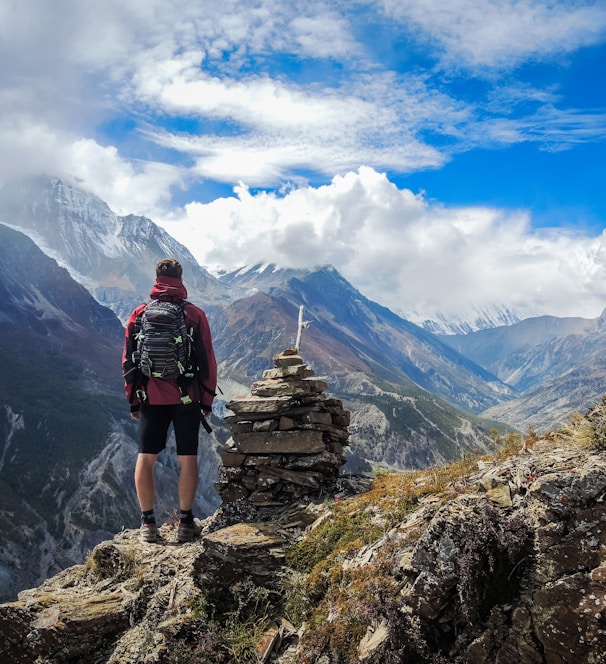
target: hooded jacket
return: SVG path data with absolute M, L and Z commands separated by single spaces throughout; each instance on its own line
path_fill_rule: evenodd
M 214 399 L 217 380 L 217 368 L 210 330 L 206 315 L 203 310 L 188 302 L 184 309 L 187 328 L 193 328 L 193 355 L 200 367 L 206 365 L 206 371 L 197 375 L 187 387 L 187 393 L 193 402 L 200 403 L 203 410 L 210 410 Z M 135 323 L 146 307 L 145 303 L 138 306 L 131 314 L 127 322 L 122 360 L 122 369 L 125 382 L 125 392 L 130 404 L 131 412 L 138 410 L 141 402 L 136 390 L 140 385 L 141 374 L 134 364 L 132 358 L 133 352 L 136 348 L 135 331 Z M 164 379 L 149 377 L 145 386 L 146 400 L 149 405 L 174 405 L 182 402 L 182 394 L 176 379 Z M 187 291 L 181 279 L 165 276 L 156 278 L 156 282 L 150 292 L 151 300 L 178 301 L 187 299 Z

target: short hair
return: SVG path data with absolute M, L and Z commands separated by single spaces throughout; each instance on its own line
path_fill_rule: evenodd
M 160 260 L 156 264 L 156 276 L 159 277 L 163 276 L 165 277 L 182 278 L 182 266 L 175 258 L 165 258 Z

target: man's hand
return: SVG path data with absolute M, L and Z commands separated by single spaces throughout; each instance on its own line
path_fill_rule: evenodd
M 207 433 L 212 433 L 212 429 L 207 419 L 208 418 L 209 418 L 212 413 L 212 411 L 204 408 L 201 408 L 201 422 L 203 426 Z
M 138 421 L 140 418 L 140 412 L 138 411 L 134 411 L 130 413 L 131 418 Z

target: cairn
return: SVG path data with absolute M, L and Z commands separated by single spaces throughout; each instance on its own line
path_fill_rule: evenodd
M 275 368 L 264 371 L 262 380 L 253 383 L 250 396 L 235 397 L 226 406 L 235 414 L 224 419 L 230 424 L 232 434 L 222 454 L 222 463 L 217 488 L 225 506 L 245 503 L 258 508 L 286 505 L 305 498 L 336 493 L 336 481 L 340 468 L 345 462 L 342 449 L 348 444 L 350 413 L 344 410 L 340 399 L 325 398 L 326 381 L 314 377 L 314 372 L 304 362 L 297 349 L 287 349 L 273 358 Z

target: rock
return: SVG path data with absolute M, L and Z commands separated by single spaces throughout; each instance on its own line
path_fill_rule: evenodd
M 229 402 L 226 407 L 238 415 L 243 415 L 260 414 L 266 416 L 268 413 L 275 414 L 287 409 L 291 401 L 288 396 L 261 398 L 263 397 L 248 396 L 250 397 L 236 397 Z
M 260 466 L 258 471 L 262 474 L 269 475 L 291 483 L 312 488 L 319 488 L 322 475 L 321 473 L 294 471 L 288 470 L 284 468 L 277 468 L 266 466 Z
M 606 462 L 603 452 L 548 448 L 494 463 L 437 493 L 429 493 L 410 503 L 389 526 L 378 530 L 374 540 L 321 560 L 320 566 L 300 582 L 314 578 L 314 604 L 329 609 L 319 627 L 310 619 L 298 633 L 280 617 L 288 601 L 283 580 L 293 574 L 286 563 L 290 545 L 321 533 L 343 506 L 324 500 L 293 500 L 294 492 L 316 490 L 291 482 L 273 455 L 264 455 L 264 464 L 236 467 L 227 491 L 240 490 L 243 471 L 255 480 L 273 473 L 279 481 L 271 490 L 254 490 L 255 505 L 246 499 L 224 506 L 205 522 L 201 539 L 177 547 L 175 522 L 162 525 L 159 544 L 141 544 L 137 531 L 125 531 L 95 548 L 86 564 L 68 569 L 36 588 L 20 593 L 18 601 L 0 606 L 0 661 L 12 664 L 91 662 L 113 664 L 150 664 L 203 661 L 226 649 L 227 617 L 240 615 L 242 603 L 259 601 L 265 630 L 250 657 L 274 663 L 356 661 L 464 662 L 468 664 L 602 664 L 606 650 Z M 372 502 L 373 491 L 350 505 L 352 517 L 362 514 L 374 525 L 388 522 L 381 506 L 385 495 Z M 488 493 L 503 486 L 510 489 L 511 505 L 490 500 Z M 224 524 L 236 516 L 238 523 Z
M 237 450 L 244 454 L 312 454 L 324 451 L 326 449 L 321 432 L 315 431 L 294 430 L 289 432 L 279 431 L 271 432 L 271 436 L 263 433 L 247 433 L 233 434 Z
M 360 643 L 358 649 L 358 656 L 361 661 L 365 660 L 387 640 L 389 635 L 388 623 L 384 620 L 377 625 L 369 626 L 366 634 Z
M 251 392 L 254 396 L 263 397 L 281 397 L 285 396 L 294 397 L 304 397 L 313 394 L 318 394 L 322 392 L 328 387 L 326 381 L 308 379 L 283 381 L 259 381 L 252 384 L 251 388 Z
M 229 585 L 240 579 L 252 578 L 263 583 L 276 581 L 275 574 L 284 561 L 284 551 L 285 539 L 271 523 L 239 523 L 203 536 L 206 563 L 205 568 L 199 570 L 207 582 L 210 573 L 213 578 L 222 578 L 222 585 Z
M 510 507 L 512 504 L 511 494 L 509 486 L 506 484 L 497 484 L 495 487 L 487 491 L 486 494 L 487 498 L 494 503 L 502 507 Z
M 299 355 L 297 350 L 293 349 L 285 349 L 282 353 L 278 354 L 273 358 L 274 366 L 282 368 L 294 366 L 303 364 L 303 358 Z
M 263 380 L 253 383 L 250 397 L 238 397 L 229 402 L 226 406 L 236 414 L 225 419 L 230 423 L 232 436 L 222 454 L 223 464 L 217 486 L 223 502 L 233 505 L 239 501 L 246 501 L 256 507 L 280 506 L 312 490 L 324 493 L 337 491 L 335 481 L 345 460 L 343 449 L 349 438 L 349 413 L 343 409 L 341 400 L 325 397 L 326 381 L 312 377 L 314 372 L 303 362 L 303 358 L 294 349 L 288 349 L 274 357 L 275 368 L 263 372 Z M 255 468 L 254 472 L 234 473 L 234 468 Z M 241 490 L 230 488 L 235 482 L 243 485 Z

